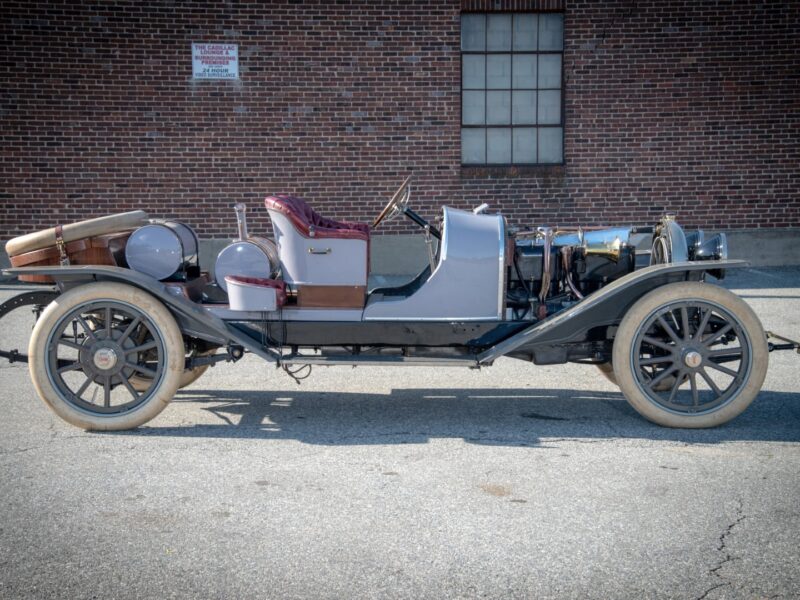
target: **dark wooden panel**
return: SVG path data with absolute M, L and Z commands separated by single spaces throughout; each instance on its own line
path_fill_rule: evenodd
M 365 302 L 366 286 L 332 286 L 300 285 L 297 289 L 297 306 L 305 308 L 363 308 Z

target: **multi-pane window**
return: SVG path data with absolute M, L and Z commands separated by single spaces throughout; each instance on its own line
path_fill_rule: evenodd
M 562 69 L 563 43 L 563 15 L 552 13 L 497 13 L 483 14 L 465 13 L 461 19 L 462 83 L 462 165 L 529 165 L 563 163 Z

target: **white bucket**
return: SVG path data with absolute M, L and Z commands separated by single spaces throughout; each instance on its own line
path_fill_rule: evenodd
M 285 303 L 285 293 L 282 286 L 274 287 L 266 282 L 274 282 L 274 280 L 232 276 L 225 276 L 230 309 L 237 311 L 274 311 Z

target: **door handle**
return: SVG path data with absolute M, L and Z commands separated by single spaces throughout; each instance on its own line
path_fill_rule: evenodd
M 329 254 L 332 252 L 331 248 L 320 249 L 316 249 L 312 247 L 308 247 L 308 253 L 311 254 L 320 255 Z

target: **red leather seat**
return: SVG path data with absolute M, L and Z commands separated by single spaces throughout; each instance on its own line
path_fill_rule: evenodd
M 363 240 L 369 243 L 369 225 L 358 223 L 336 221 L 322 216 L 317 213 L 302 199 L 286 195 L 280 194 L 267 197 L 264 202 L 268 210 L 275 210 L 285 215 L 301 235 L 311 238 L 330 238 Z

